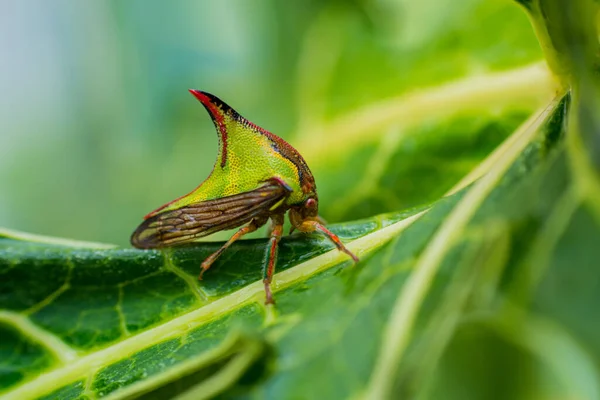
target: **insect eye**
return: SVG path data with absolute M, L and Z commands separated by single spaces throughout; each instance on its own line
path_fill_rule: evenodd
M 316 207 L 317 205 L 317 203 L 315 199 L 313 198 L 308 198 L 310 199 L 306 200 L 305 205 L 306 208 L 310 208 L 311 209 Z

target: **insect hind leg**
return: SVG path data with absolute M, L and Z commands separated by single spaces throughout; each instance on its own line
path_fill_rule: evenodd
M 263 275 L 263 280 L 266 299 L 264 304 L 274 304 L 274 302 L 270 285 L 274 274 L 277 255 L 278 245 L 283 233 L 283 227 L 284 219 L 283 214 L 276 214 L 271 216 L 272 226 L 269 243 L 266 254 Z
M 201 271 L 199 275 L 198 280 L 202 280 L 203 274 L 209 269 L 219 256 L 232 244 L 247 234 L 255 231 L 267 222 L 267 218 L 254 218 L 249 224 L 241 228 L 220 248 L 204 260 L 201 265 Z

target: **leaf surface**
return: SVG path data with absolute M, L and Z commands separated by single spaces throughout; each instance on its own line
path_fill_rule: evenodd
M 405 2 L 407 13 L 430 21 L 422 30 L 407 24 L 409 34 L 399 48 L 407 55 L 401 71 L 389 71 L 389 49 L 373 49 L 373 43 L 345 43 L 342 33 L 364 29 L 358 24 L 344 27 L 327 3 L 308 31 L 299 60 L 299 99 L 321 99 L 300 107 L 300 147 L 318 178 L 324 214 L 334 220 L 364 219 L 331 226 L 361 261 L 355 268 L 322 237 L 294 235 L 282 239 L 274 285 L 277 308 L 264 308 L 261 269 L 267 241 L 257 238 L 236 243 L 198 283 L 199 263 L 221 243 L 206 243 L 162 251 L 143 251 L 100 244 L 73 242 L 7 231 L 0 231 L 0 395 L 6 399 L 185 398 L 340 398 L 363 399 L 402 398 L 600 398 L 600 328 L 594 305 L 600 301 L 597 239 L 600 235 L 597 115 L 597 37 L 589 34 L 598 5 L 590 0 L 577 0 L 577 10 L 588 10 L 581 22 L 558 8 L 553 0 L 520 1 L 531 17 L 551 69 L 533 62 L 539 53 L 524 17 L 509 25 L 518 10 L 495 1 L 438 2 L 439 16 L 424 14 L 419 2 Z M 378 86 L 391 97 L 372 103 L 367 90 Z M 328 59 L 315 38 L 330 36 L 339 48 L 327 48 Z M 371 8 L 363 16 L 381 23 L 394 16 L 393 8 L 375 18 Z M 352 75 L 361 86 L 345 85 Z
M 476 261 L 493 259 L 489 244 L 509 237 L 511 223 L 503 220 L 506 204 L 514 201 L 514 192 L 549 160 L 558 158 L 565 106 L 564 100 L 533 117 L 516 132 L 498 162 L 480 181 L 426 208 L 331 227 L 364 260 L 355 268 L 320 237 L 291 236 L 282 241 L 275 282 L 277 315 L 264 308 L 260 271 L 265 240 L 242 241 L 225 254 L 200 284 L 196 279 L 199 261 L 215 250 L 219 244 L 205 244 L 161 252 L 126 249 L 92 249 L 25 241 L 6 236 L 1 239 L 2 309 L 2 329 L 12 336 L 11 355 L 4 358 L 2 381 L 6 398 L 37 398 L 41 397 L 90 398 L 125 395 L 151 393 L 158 396 L 155 382 L 181 381 L 186 390 L 218 381 L 231 397 L 245 388 L 247 394 L 258 397 L 284 398 L 300 389 L 307 397 L 319 395 L 348 397 L 388 390 L 399 383 L 403 390 L 416 390 L 395 381 L 398 368 L 414 369 L 411 360 L 440 338 L 420 335 L 426 325 L 439 323 L 446 286 Z M 500 276 L 505 276 L 503 263 L 494 262 L 492 271 L 482 270 L 473 280 L 461 302 L 450 307 L 457 319 L 467 298 L 483 295 L 477 284 L 479 278 L 490 297 L 498 296 Z M 244 372 L 223 374 L 237 354 L 254 354 Z M 435 270 L 419 279 L 431 254 L 436 255 Z M 442 240 L 443 250 L 436 243 L 448 225 L 456 229 L 448 241 Z M 395 323 L 399 310 L 413 313 L 403 324 Z M 231 345 L 223 344 L 228 332 L 240 332 L 238 341 L 229 338 Z M 405 337 L 404 350 L 389 338 Z M 175 376 L 169 371 L 186 364 L 188 369 Z M 387 355 L 394 356 L 393 368 L 385 368 Z M 185 380 L 181 375 L 198 377 L 193 383 Z M 25 353 L 36 363 L 23 362 Z M 190 362 L 199 356 L 203 362 Z

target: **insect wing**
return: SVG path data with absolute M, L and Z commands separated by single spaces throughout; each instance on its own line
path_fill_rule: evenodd
M 193 204 L 174 210 L 159 213 L 145 220 L 132 235 L 131 244 L 138 248 L 154 248 L 167 247 L 187 243 L 216 232 L 237 227 L 249 222 L 254 218 L 261 216 L 268 215 L 274 207 L 289 195 L 289 189 L 277 182 L 270 182 L 254 190 Z

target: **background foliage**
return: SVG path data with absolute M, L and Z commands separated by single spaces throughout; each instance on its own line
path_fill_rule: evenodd
M 577 0 L 565 8 L 554 0 L 505 1 L 400 1 L 252 2 L 187 3 L 109 2 L 85 5 L 9 2 L 0 27 L 9 38 L 0 50 L 8 55 L 0 115 L 7 125 L 1 138 L 0 224 L 58 236 L 112 242 L 125 247 L 61 240 L 0 230 L 0 396 L 7 398 L 245 398 L 596 398 L 600 396 L 598 327 L 594 309 L 598 301 L 597 239 L 600 235 L 598 108 L 596 2 Z M 282 241 L 275 281 L 277 309 L 263 307 L 259 278 L 265 240 L 255 239 L 236 244 L 200 283 L 195 278 L 199 262 L 219 246 L 215 242 L 161 252 L 127 249 L 127 237 L 145 212 L 191 189 L 206 176 L 214 160 L 216 138 L 206 113 L 184 90 L 190 86 L 216 93 L 253 121 L 285 137 L 304 154 L 317 179 L 324 217 L 362 261 L 355 269 L 321 237 L 292 235 Z
M 435 199 L 465 173 L 525 117 L 518 109 L 510 119 L 484 117 L 453 122 L 437 122 L 435 109 L 414 128 L 428 132 L 428 143 L 404 143 L 391 158 L 420 159 L 421 148 L 433 154 L 432 159 L 399 164 L 400 169 L 383 178 L 394 193 L 370 194 L 371 206 L 363 207 L 360 201 L 346 199 L 358 180 L 368 178 L 365 167 L 377 144 L 374 139 L 358 153 L 338 146 L 348 140 L 343 128 L 334 132 L 318 129 L 365 106 L 401 95 L 411 89 L 426 87 L 471 75 L 500 70 L 538 60 L 542 56 L 525 15 L 507 1 L 423 2 L 399 1 L 372 2 L 346 1 L 283 2 L 263 0 L 254 2 L 232 1 L 211 3 L 186 1 L 174 5 L 156 1 L 110 1 L 92 5 L 84 4 L 6 1 L 2 15 L 2 62 L 0 117 L 3 123 L 0 147 L 0 216 L 1 226 L 44 234 L 126 245 L 132 230 L 149 210 L 193 189 L 210 172 L 216 155 L 216 137 L 210 118 L 186 89 L 197 88 L 216 94 L 253 121 L 291 141 L 308 158 L 321 192 L 324 217 L 336 222 L 400 209 Z M 445 152 L 437 133 L 440 129 L 456 136 L 455 151 Z M 384 126 L 359 135 L 384 135 L 392 128 Z M 475 152 L 455 161 L 455 152 Z

